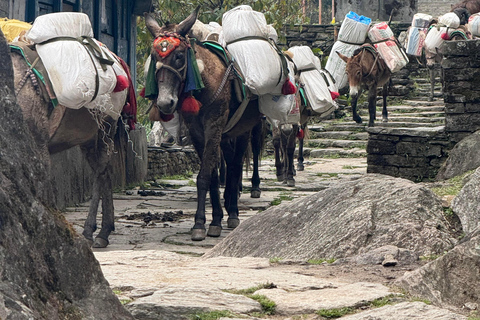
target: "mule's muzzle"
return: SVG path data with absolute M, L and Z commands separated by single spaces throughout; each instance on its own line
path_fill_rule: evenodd
M 166 115 L 169 115 L 174 113 L 177 107 L 177 104 L 178 100 L 172 98 L 172 99 L 160 101 L 157 101 L 156 107 L 160 110 L 160 112 Z

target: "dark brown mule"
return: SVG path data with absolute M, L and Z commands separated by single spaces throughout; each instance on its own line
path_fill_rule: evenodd
M 17 103 L 21 108 L 26 122 L 35 139 L 42 153 L 46 156 L 80 145 L 95 175 L 91 201 L 88 216 L 85 222 L 83 234 L 87 240 L 91 242 L 94 247 L 105 247 L 109 244 L 108 237 L 114 229 L 114 211 L 111 180 L 112 170 L 110 163 L 110 155 L 113 150 L 113 140 L 116 130 L 116 121 L 109 117 L 95 116 L 85 108 L 75 109 L 66 108 L 59 105 L 54 108 L 39 95 L 29 80 L 19 89 L 18 84 L 29 68 L 26 64 L 24 58 L 13 52 L 11 56 L 13 64 L 16 90 L 20 90 L 17 96 Z M 93 233 L 97 229 L 96 216 L 100 200 L 102 200 L 102 227 L 97 236 L 93 240 Z M 99 130 L 99 123 L 104 123 L 106 130 Z
M 376 120 L 376 109 L 377 87 L 383 87 L 382 95 L 383 99 L 382 120 L 387 123 L 388 119 L 387 104 L 388 84 L 390 79 L 391 73 L 384 61 L 371 45 L 364 45 L 355 51 L 352 57 L 347 57 L 339 52 L 336 52 L 340 57 L 343 60 L 347 63 L 346 68 L 350 90 L 351 102 L 353 115 L 353 119 L 358 123 L 362 123 L 362 119 L 357 112 L 357 101 L 359 96 L 364 89 L 368 90 L 368 100 L 369 118 L 368 127 L 374 126 L 374 120 Z
M 181 102 L 181 89 L 185 83 L 185 78 L 180 74 L 187 65 L 186 55 L 189 44 L 188 35 L 197 17 L 198 9 L 179 24 L 169 24 L 162 27 L 150 16 L 146 14 L 145 21 L 148 29 L 157 40 L 167 36 L 180 40 L 179 45 L 169 54 L 162 58 L 156 50 L 152 49 L 151 57 L 157 62 L 156 79 L 158 87 L 158 95 L 150 114 L 150 119 L 158 119 L 161 114 L 171 114 L 178 108 L 185 119 L 192 141 L 201 161 L 201 166 L 197 179 L 197 209 L 195 217 L 195 223 L 192 230 L 192 240 L 196 241 L 205 239 L 206 235 L 216 237 L 221 235 L 223 212 L 220 201 L 218 168 L 220 161 L 220 146 L 225 158 L 227 169 L 227 179 L 225 189 L 225 207 L 228 213 L 228 227 L 233 228 L 239 224 L 238 213 L 238 190 L 242 172 L 243 156 L 247 147 L 251 129 L 257 124 L 260 119 L 261 115 L 258 109 L 258 103 L 256 99 L 249 103 L 237 124 L 229 131 L 225 133 L 226 124 L 240 105 L 233 92 L 233 83 L 226 73 L 228 68 L 220 57 L 199 43 L 194 46 L 195 54 L 198 64 L 203 67 L 200 71 L 205 88 L 195 96 L 202 105 L 197 115 L 183 111 L 179 106 Z M 206 219 L 205 212 L 205 203 L 208 190 L 209 191 L 213 218 L 207 234 L 205 228 Z M 227 80 L 222 90 L 222 79 Z

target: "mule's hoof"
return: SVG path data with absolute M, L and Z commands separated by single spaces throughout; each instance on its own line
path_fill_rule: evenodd
M 261 191 L 259 190 L 251 190 L 251 198 L 260 198 L 261 194 Z
M 304 171 L 304 165 L 302 164 L 297 164 L 297 171 Z
M 287 186 L 290 187 L 295 187 L 295 179 L 287 179 Z
M 382 121 L 384 123 L 388 123 L 388 119 L 383 118 Z
M 207 235 L 211 237 L 219 237 L 221 235 L 222 227 L 220 226 L 216 226 L 210 225 L 208 231 Z
M 92 247 L 95 248 L 106 248 L 108 246 L 109 242 L 108 240 L 98 237 L 96 237 L 94 242 L 93 243 Z
M 240 224 L 240 220 L 237 218 L 228 218 L 227 221 L 227 227 L 232 229 L 236 228 Z
M 283 174 L 281 175 L 277 175 L 277 181 L 282 182 L 284 181 L 284 178 Z
M 192 229 L 191 238 L 192 241 L 200 241 L 205 240 L 206 236 L 206 232 L 205 229 Z

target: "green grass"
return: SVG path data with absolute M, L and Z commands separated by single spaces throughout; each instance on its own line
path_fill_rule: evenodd
M 261 289 L 271 289 L 277 286 L 272 283 L 264 283 L 266 284 L 261 284 L 257 286 L 245 289 L 235 290 L 224 290 L 227 292 L 234 294 L 240 294 L 250 298 L 259 302 L 262 308 L 262 315 L 271 315 L 275 314 L 276 304 L 275 302 L 267 298 L 266 296 L 257 294 L 256 295 L 253 293 Z
M 343 307 L 345 308 L 331 309 L 322 309 L 317 311 L 318 315 L 324 318 L 330 319 L 339 318 L 345 315 L 349 314 L 354 313 L 355 309 L 348 307 Z
M 441 256 L 442 255 L 436 254 L 430 254 L 432 255 L 420 256 L 420 260 L 425 261 L 431 261 L 435 260 Z
M 239 316 L 227 310 L 223 310 L 219 311 L 215 311 L 198 313 L 194 314 L 189 317 L 192 320 L 215 320 L 219 319 L 223 317 L 230 318 L 236 317 L 238 318 Z
M 283 260 L 283 258 L 277 257 L 272 257 L 274 258 L 270 258 L 269 261 L 270 263 L 275 264 L 273 263 L 278 263 Z
M 326 262 L 330 264 L 336 261 L 336 259 L 335 258 L 325 259 L 322 258 L 318 259 L 309 259 L 307 262 L 310 264 L 318 265 L 323 263 Z
M 319 172 L 321 173 L 316 173 L 317 176 L 321 177 L 325 175 L 328 175 L 330 177 L 338 177 L 338 173 L 323 173 Z
M 464 179 L 465 177 L 473 172 L 473 170 L 467 172 L 463 174 L 447 180 L 443 185 L 438 187 L 434 187 L 431 189 L 436 195 L 440 197 L 448 195 L 456 196 L 460 191 L 464 185 Z
M 360 168 L 359 166 L 345 165 L 341 167 L 343 168 L 341 169 L 346 169 L 348 170 L 353 169 Z
M 168 176 L 163 176 L 158 178 L 158 180 L 187 180 L 192 178 L 193 174 L 192 172 L 185 172 L 187 173 L 174 175 Z
M 290 194 L 286 193 L 281 193 L 280 195 L 272 200 L 270 204 L 271 205 L 273 206 L 278 205 L 283 201 L 290 201 L 294 199 Z

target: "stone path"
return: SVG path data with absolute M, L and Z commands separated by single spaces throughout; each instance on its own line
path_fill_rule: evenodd
M 257 258 L 202 258 L 202 255 L 230 233 L 226 226 L 220 238 L 210 238 L 201 242 L 191 242 L 189 233 L 196 207 L 196 189 L 192 186 L 193 176 L 186 180 L 156 180 L 141 196 L 138 189 L 115 194 L 116 230 L 112 233 L 108 249 L 93 249 L 106 278 L 128 310 L 138 319 L 268 319 L 323 319 L 336 312 L 343 314 L 342 319 L 468 319 L 461 314 L 429 305 L 403 295 L 391 286 L 392 281 L 418 266 L 344 265 L 303 261 L 285 261 L 279 257 Z M 365 148 L 367 136 L 365 128 L 347 121 L 329 121 L 311 127 L 311 139 L 307 145 L 305 171 L 297 172 L 296 187 L 288 187 L 277 181 L 272 157 L 264 158 L 261 165 L 262 195 L 260 199 L 251 199 L 246 187 L 240 199 L 240 219 L 244 220 L 277 203 L 308 195 L 328 187 L 333 181 L 352 178 L 366 174 Z M 440 102 L 429 103 L 414 101 L 391 108 L 391 123 L 427 125 L 417 119 L 431 118 L 434 123 L 440 121 L 437 114 L 443 110 Z M 88 203 L 67 209 L 66 217 L 80 234 L 88 209 Z M 267 304 L 259 302 L 259 296 L 275 302 L 275 309 L 269 309 Z M 202 318 L 201 314 L 221 310 L 216 318 Z M 244 175 L 244 185 L 249 186 L 248 176 Z

